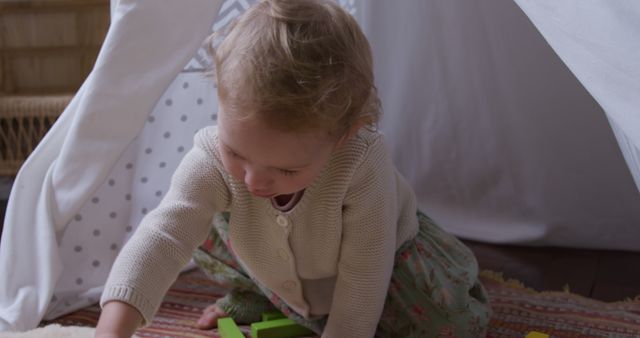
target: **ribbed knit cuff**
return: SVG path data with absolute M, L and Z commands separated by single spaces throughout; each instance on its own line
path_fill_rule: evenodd
M 142 327 L 150 324 L 157 309 L 155 309 L 145 296 L 129 287 L 123 286 L 115 286 L 103 291 L 100 302 L 100 306 L 103 307 L 108 301 L 120 301 L 128 304 L 136 308 L 143 318 Z
M 275 306 L 264 296 L 250 291 L 233 290 L 224 297 L 217 300 L 216 305 L 225 312 L 238 323 L 246 324 L 260 321 L 262 313 L 275 310 Z

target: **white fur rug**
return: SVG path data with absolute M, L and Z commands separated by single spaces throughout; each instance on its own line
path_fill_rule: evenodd
M 90 327 L 70 326 L 61 326 L 58 324 L 50 324 L 50 325 L 25 332 L 0 332 L 0 338 L 94 338 L 95 328 Z

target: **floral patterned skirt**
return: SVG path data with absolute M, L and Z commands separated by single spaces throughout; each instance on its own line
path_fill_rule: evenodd
M 412 337 L 484 337 L 491 311 L 486 293 L 478 279 L 478 265 L 471 251 L 455 237 L 445 232 L 423 213 L 417 212 L 420 228 L 417 237 L 403 244 L 396 254 L 395 263 L 386 301 L 375 337 L 389 338 Z M 274 293 L 246 274 L 235 257 L 227 237 L 229 214 L 218 214 L 214 219 L 212 230 L 208 239 L 194 254 L 194 259 L 209 277 L 232 291 L 216 303 L 239 323 L 250 323 L 259 321 L 262 312 L 278 309 L 290 318 L 321 335 L 327 317 L 305 318 L 295 312 Z

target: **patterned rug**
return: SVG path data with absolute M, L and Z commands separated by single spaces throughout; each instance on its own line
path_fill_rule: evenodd
M 583 338 L 590 337 L 640 337 L 640 297 L 630 300 L 608 303 L 561 291 L 549 291 L 539 292 L 524 286 L 521 282 L 514 280 L 504 280 L 500 274 L 486 270 L 481 273 L 481 279 L 490 296 L 494 313 L 491 320 L 488 337 L 524 337 L 529 331 L 536 331 L 548 334 L 552 337 L 578 337 Z
M 492 300 L 494 312 L 487 337 L 524 337 L 531 331 L 542 332 L 554 337 L 640 337 L 640 298 L 612 303 L 606 303 L 566 292 L 538 292 L 525 287 L 520 282 L 513 280 L 504 280 L 500 274 L 489 271 L 482 271 L 481 278 Z M 193 327 L 203 308 L 212 303 L 223 294 L 224 290 L 214 285 L 197 269 L 181 276 L 172 287 L 166 297 L 152 325 L 137 332 L 140 337 L 219 337 L 217 331 L 201 331 Z M 44 324 L 57 323 L 64 325 L 95 326 L 100 310 L 98 306 L 92 306 Z M 248 327 L 242 327 L 244 333 L 248 336 L 249 332 Z

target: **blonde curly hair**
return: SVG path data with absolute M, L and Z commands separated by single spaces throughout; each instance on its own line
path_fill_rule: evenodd
M 362 124 L 375 127 L 381 114 L 381 107 L 374 82 L 372 55 L 368 41 L 353 17 L 332 0 L 265 0 L 255 5 L 237 19 L 225 33 L 225 37 L 217 48 L 213 47 L 214 35 L 210 39 L 211 52 L 214 61 L 213 72 L 216 80 L 219 99 L 238 118 L 258 117 L 269 126 L 281 131 L 311 131 L 324 130 L 339 137 L 353 125 Z

